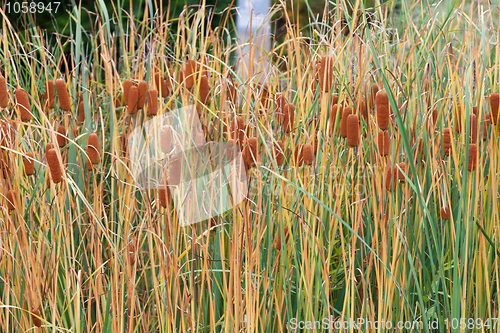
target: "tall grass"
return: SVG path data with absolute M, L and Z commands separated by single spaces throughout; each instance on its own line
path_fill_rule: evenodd
M 1 74 L 5 79 L 8 93 L 0 86 L 2 108 L 0 243 L 0 332 L 278 332 L 293 331 L 293 323 L 335 320 L 400 321 L 423 322 L 422 332 L 481 331 L 475 327 L 460 328 L 460 318 L 483 319 L 483 332 L 497 331 L 492 318 L 499 317 L 500 270 L 498 265 L 499 191 L 499 135 L 496 110 L 490 110 L 490 102 L 498 106 L 500 67 L 498 8 L 484 0 L 430 4 L 426 1 L 377 2 L 368 21 L 360 0 L 349 10 L 342 0 L 326 6 L 321 22 L 312 16 L 306 26 L 294 23 L 282 7 L 272 9 L 285 17 L 287 35 L 282 44 L 274 43 L 268 55 L 271 69 L 264 82 L 238 77 L 231 62 L 237 46 L 223 25 L 212 30 L 208 7 L 186 7 L 179 18 L 170 18 L 155 1 L 144 2 L 143 17 L 132 17 L 133 1 L 107 5 L 99 0 L 92 14 L 74 6 L 66 28 L 70 33 L 48 36 L 34 26 L 25 32 L 14 31 L 4 19 L 0 41 Z M 154 191 L 140 189 L 133 176 L 127 148 L 127 134 L 153 116 L 196 103 L 207 141 L 235 141 L 246 152 L 249 195 L 242 203 L 220 216 L 189 226 L 181 226 L 169 190 L 173 183 Z M 61 63 L 67 63 L 63 48 L 71 48 L 71 73 L 61 73 Z M 93 31 L 83 31 L 80 20 L 84 14 L 93 16 Z M 478 123 L 482 141 L 470 142 Z M 28 174 L 30 158 L 34 158 L 34 176 Z M 394 331 L 363 326 L 361 331 Z M 427 325 L 436 319 L 440 323 L 437 330 Z M 220 22 L 231 20 L 229 8 Z M 477 107 L 476 121 L 472 123 L 473 105 Z M 311 10 L 307 7 L 292 8 L 294 12 Z M 456 319 L 459 328 L 446 329 Z

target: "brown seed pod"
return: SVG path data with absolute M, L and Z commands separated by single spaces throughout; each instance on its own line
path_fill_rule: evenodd
M 312 165 L 314 161 L 314 155 L 313 148 L 311 144 L 307 143 L 308 144 L 303 144 L 301 147 L 299 159 L 302 160 L 305 165 Z
M 294 153 L 294 160 L 297 167 L 299 167 L 303 165 L 304 161 L 303 162 L 303 157 L 302 150 L 303 144 L 299 143 L 295 148 Z
M 184 79 L 184 83 L 187 89 L 191 89 L 194 85 L 194 81 L 196 73 L 196 67 L 197 69 L 196 61 L 192 60 L 188 60 L 187 63 L 184 68 L 184 74 L 183 72 Z
M 241 116 L 237 116 L 232 120 L 231 127 L 231 138 L 235 140 L 239 147 L 241 148 L 245 138 L 246 131 L 246 127 L 247 127 L 242 117 Z
M 55 84 L 53 80 L 47 80 L 46 87 L 46 92 L 48 104 L 47 104 L 49 109 L 53 109 L 55 106 Z
M 374 82 L 371 86 L 369 97 L 367 100 L 368 104 L 368 109 L 371 110 L 374 108 L 375 104 L 375 97 L 379 89 L 378 85 L 375 83 Z
M 32 153 L 26 153 L 26 154 L 23 158 L 24 166 L 26 175 L 29 176 L 33 175 L 35 172 L 35 165 L 34 154 Z
M 78 122 L 80 123 L 84 123 L 85 121 L 85 113 L 84 104 L 83 100 L 81 100 L 78 105 Z
M 392 167 L 388 166 L 385 173 L 385 182 L 386 190 L 390 192 L 394 191 L 396 186 L 397 173 L 395 171 L 393 175 Z
M 358 115 L 354 114 L 350 114 L 347 118 L 347 127 L 346 131 L 347 133 L 347 140 L 349 147 L 357 147 L 359 146 L 360 138 L 359 119 Z
M 139 109 L 143 109 L 146 101 L 148 89 L 148 85 L 146 81 L 140 81 L 138 85 L 138 93 L 137 108 Z
M 282 245 L 281 238 L 281 237 L 278 233 L 275 245 L 276 250 L 279 251 L 281 250 L 281 243 Z M 284 226 L 283 230 L 284 230 L 285 242 L 287 245 L 289 238 L 289 230 L 287 226 Z
M 491 121 L 493 125 L 496 125 L 498 117 L 498 113 L 500 101 L 500 96 L 498 93 L 494 93 L 489 96 L 490 111 L 491 117 Z
M 210 100 L 210 85 L 207 76 L 203 75 L 200 80 L 199 94 L 200 96 L 200 102 L 206 105 L 209 104 Z
M 449 220 L 450 218 L 451 210 L 449 206 L 445 206 L 440 209 L 440 213 L 441 219 L 445 220 Z
M 119 138 L 120 144 L 120 150 L 122 154 L 122 155 L 126 155 L 128 148 L 127 150 L 128 144 L 128 138 L 126 133 L 122 133 Z
M 148 109 L 147 114 L 148 116 L 152 116 L 157 115 L 158 109 L 158 92 L 156 89 L 152 89 L 148 91 L 147 102 Z
M 33 323 L 36 327 L 40 328 L 42 324 L 42 320 L 40 318 L 40 313 L 38 309 L 33 308 L 30 312 L 31 312 L 31 316 Z
M 278 142 L 274 145 L 273 154 L 274 152 L 274 157 L 276 160 L 276 162 L 277 166 L 281 166 L 283 162 L 284 154 L 284 143 L 281 141 L 276 141 Z
M 168 167 L 168 174 L 169 172 L 168 180 L 168 184 L 171 184 L 172 186 L 176 186 L 180 184 L 180 181 L 182 172 L 181 167 L 182 169 L 182 161 L 180 156 L 178 154 L 170 159 L 169 158 Z
M 471 114 L 470 117 L 470 135 L 471 141 L 472 143 L 476 143 L 478 136 L 478 128 L 477 119 L 475 114 Z
M 20 88 L 15 91 L 15 93 L 16 101 L 19 114 L 22 121 L 30 121 L 32 118 L 31 110 L 28 96 L 25 90 L 21 88 Z
M 333 57 L 329 56 L 322 56 L 320 64 L 318 70 L 318 79 L 321 90 L 326 92 L 331 90 L 334 81 L 333 77 L 334 71 L 334 61 Z
M 432 111 L 431 116 L 432 114 L 432 120 L 433 126 L 436 126 L 438 117 L 438 112 L 436 108 L 433 108 Z
M 468 171 L 473 171 L 476 169 L 477 163 L 477 146 L 474 144 L 470 144 L 469 147 L 468 166 Z
M 67 145 L 68 141 L 66 128 L 62 125 L 57 128 L 57 134 L 56 132 L 58 146 L 61 148 Z
M 450 152 L 452 136 L 451 138 L 451 131 L 449 128 L 445 128 L 443 131 L 443 144 L 444 156 L 448 156 Z
M 384 90 L 379 90 L 376 95 L 375 100 L 377 123 L 380 129 L 387 130 L 389 126 L 390 120 L 389 116 L 390 114 L 389 110 L 390 110 L 389 100 L 387 94 Z
M 248 168 L 254 167 L 258 162 L 259 158 L 258 157 L 258 139 L 254 137 L 250 137 L 246 142 L 243 149 L 242 156 L 244 161 Z
M 7 198 L 7 208 L 11 211 L 15 210 L 18 202 L 17 199 L 17 193 L 15 190 L 11 190 L 7 192 L 6 200 Z
M 161 143 L 160 141 L 162 153 L 163 152 L 165 154 L 169 153 L 172 149 L 172 140 L 173 140 L 171 127 L 167 126 L 166 126 L 162 128 L 161 133 Z
M 3 149 L 0 149 L 0 169 L 2 173 L 2 175 L 4 179 L 9 179 L 11 175 L 11 169 L 9 161 L 7 156 Z
M 400 167 L 399 168 L 397 167 L 394 168 L 394 170 L 397 174 L 397 179 L 400 181 L 398 182 L 404 183 L 406 182 L 406 178 L 404 174 L 405 173 L 409 178 L 408 170 L 408 166 L 405 164 L 407 163 L 400 163 L 396 165 Z
M 129 114 L 134 114 L 137 112 L 138 108 L 138 102 L 139 94 L 138 87 L 134 85 L 135 86 L 131 86 L 128 92 L 128 97 L 127 101 L 128 111 Z
M 130 88 L 135 84 L 130 80 L 125 80 L 123 83 L 123 95 L 124 105 L 128 105 L 128 101 Z
M 62 178 L 62 166 L 57 154 L 57 152 L 55 148 L 51 148 L 47 150 L 46 154 L 46 158 L 47 164 L 49 167 L 51 178 L 54 183 L 58 183 L 61 182 Z
M 383 156 L 387 156 L 390 152 L 390 145 L 391 143 L 388 131 L 384 131 L 380 130 L 378 134 L 378 150 L 380 155 Z
M 9 96 L 9 92 L 7 86 L 5 78 L 3 75 L 0 75 L 0 108 L 6 108 L 8 105 Z
M 167 208 L 169 204 L 171 201 L 171 194 L 169 189 L 168 186 L 166 188 L 162 188 L 158 190 L 160 202 L 161 207 L 166 208 Z
M 45 147 L 45 151 L 46 153 L 49 149 L 54 148 L 53 144 L 51 143 L 47 143 Z
M 347 107 L 343 109 L 343 110 L 341 122 L 340 127 L 340 135 L 342 138 L 346 138 L 347 136 L 347 119 L 349 115 L 353 114 L 354 109 L 350 106 Z
M 284 113 L 283 119 L 283 123 L 281 124 L 287 133 L 292 131 L 294 127 L 295 111 L 295 107 L 293 104 L 289 103 L 283 107 L 283 115 Z
M 342 107 L 337 104 L 335 104 L 330 108 L 329 121 L 329 135 L 332 136 L 334 132 L 335 128 L 335 126 L 340 127 L 339 120 L 339 116 L 343 115 L 343 111 Z
M 87 149 L 87 153 L 89 157 L 90 162 L 94 165 L 98 163 L 99 159 L 99 141 L 98 137 L 96 133 L 91 133 L 88 138 Z
M 330 99 L 329 106 L 330 104 L 330 108 L 334 105 L 339 104 L 338 101 L 338 95 L 334 94 L 332 94 Z
M 70 99 L 66 85 L 66 83 L 64 79 L 57 79 L 55 83 L 59 104 L 59 107 L 64 111 L 69 111 L 71 108 L 71 103 Z
M 472 108 L 473 114 L 477 116 L 478 112 L 478 106 L 473 106 Z

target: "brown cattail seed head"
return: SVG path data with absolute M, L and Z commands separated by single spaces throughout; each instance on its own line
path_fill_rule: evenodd
M 394 168 L 394 170 L 397 174 L 397 178 L 400 182 L 404 183 L 406 182 L 406 178 L 404 174 L 407 174 L 408 176 L 408 166 L 405 164 L 407 163 L 400 163 L 396 166 L 399 166 L 399 168 L 397 167 Z
M 305 165 L 312 165 L 314 161 L 314 155 L 313 148 L 311 144 L 307 143 L 308 144 L 303 144 L 301 147 L 299 158 L 301 160 L 302 160 Z
M 294 126 L 294 119 L 295 107 L 293 104 L 289 103 L 283 107 L 283 121 L 281 125 L 284 127 L 285 132 L 287 132 L 287 133 L 292 131 Z
M 181 156 L 177 155 L 175 156 L 169 160 L 168 166 L 169 168 L 168 173 L 169 171 L 168 183 L 172 185 L 172 186 L 176 186 L 179 185 L 181 177 L 181 171 L 182 165 Z
M 57 79 L 55 83 L 56 90 L 58 95 L 59 107 L 64 111 L 69 111 L 71 108 L 71 103 L 70 99 L 66 85 L 66 83 L 64 79 Z
M 478 129 L 477 118 L 475 114 L 471 114 L 470 117 L 470 133 L 471 141 L 472 143 L 476 143 L 478 136 Z
M 78 105 L 78 122 L 81 123 L 85 122 L 85 113 L 84 104 L 83 100 L 81 100 Z
M 357 147 L 359 146 L 360 138 L 359 119 L 358 115 L 354 114 L 350 114 L 347 118 L 347 140 L 349 147 Z
M 32 153 L 26 153 L 26 156 L 24 156 L 23 161 L 24 161 L 25 173 L 28 176 L 30 176 L 34 174 L 35 173 L 34 154 Z
M 47 80 L 46 88 L 46 92 L 48 104 L 47 104 L 49 109 L 53 109 L 55 106 L 55 84 L 53 80 Z
M 340 135 L 342 138 L 346 138 L 347 136 L 347 119 L 349 115 L 353 114 L 353 109 L 350 105 L 343 110 L 343 112 L 340 127 Z
M 161 133 L 161 149 L 164 154 L 165 154 L 169 153 L 172 149 L 172 131 L 170 127 L 166 126 L 162 128 Z
M 17 192 L 13 190 L 11 190 L 7 192 L 7 208 L 11 211 L 15 210 L 17 205 Z
M 183 74 L 184 78 L 184 82 L 187 89 L 191 89 L 194 85 L 194 80 L 196 69 L 196 62 L 193 60 L 188 60 L 187 63 L 184 68 L 184 72 Z
M 478 112 L 478 106 L 473 106 L 472 110 L 473 112 L 473 114 L 477 116 Z
M 477 146 L 474 144 L 470 144 L 469 147 L 468 166 L 468 171 L 473 171 L 476 169 L 477 163 Z
M 152 89 L 148 91 L 147 100 L 147 104 L 148 108 L 147 115 L 152 116 L 156 115 L 158 111 L 158 92 L 156 89 Z
M 277 141 L 277 144 L 275 145 L 273 150 L 275 159 L 276 159 L 276 164 L 279 166 L 281 166 L 283 162 L 284 154 L 284 145 L 282 141 Z
M 61 148 L 67 145 L 68 141 L 66 128 L 62 125 L 57 128 L 57 134 L 56 132 L 58 146 Z
M 200 98 L 200 102 L 206 105 L 209 104 L 210 100 L 210 87 L 207 76 L 203 75 L 200 80 L 199 93 Z
M 391 143 L 388 131 L 384 131 L 380 130 L 378 134 L 378 150 L 380 155 L 382 156 L 386 156 L 389 154 L 390 150 L 390 145 Z
M 438 117 L 438 112 L 436 108 L 433 108 L 432 111 L 432 118 L 433 126 L 436 126 Z
M 99 159 L 99 141 L 98 137 L 96 133 L 91 133 L 89 136 L 88 140 L 87 149 L 87 153 L 89 157 L 90 162 L 94 165 L 98 163 Z
M 449 206 L 445 206 L 441 208 L 440 213 L 441 219 L 445 220 L 449 220 L 450 218 L 450 216 L 451 210 Z
M 139 109 L 143 109 L 146 101 L 148 89 L 148 85 L 146 81 L 140 81 L 138 85 L 138 95 L 137 108 Z
M 389 111 L 389 102 L 387 94 L 384 90 L 379 90 L 376 95 L 375 100 L 377 123 L 380 129 L 384 130 L 388 130 L 390 120 L 389 117 L 390 112 Z
M 15 91 L 15 93 L 16 101 L 19 114 L 22 121 L 30 121 L 32 118 L 31 112 L 28 95 L 27 94 L 25 90 L 21 88 L 20 88 Z
M 448 156 L 450 151 L 451 145 L 451 139 L 452 141 L 451 135 L 451 131 L 449 128 L 445 128 L 443 131 L 443 145 L 444 155 L 447 156 Z
M 372 110 L 375 105 L 375 97 L 379 89 L 378 85 L 375 83 L 374 82 L 371 86 L 371 89 L 368 100 L 368 109 Z
M 49 167 L 51 177 L 53 182 L 57 183 L 61 182 L 62 178 L 62 167 L 58 157 L 57 152 L 55 148 L 51 148 L 47 150 L 46 155 L 46 160 Z
M 390 192 L 394 191 L 395 189 L 396 184 L 395 179 L 396 174 L 393 175 L 393 171 L 389 165 L 386 170 L 385 177 L 385 182 L 386 190 Z
M 231 138 L 235 140 L 239 147 L 241 148 L 244 141 L 246 130 L 246 125 L 242 117 L 241 116 L 237 116 L 232 120 L 231 127 Z
M 0 75 L 0 108 L 6 108 L 8 105 L 9 96 L 9 92 L 7 86 L 5 78 L 3 75 Z
M 40 313 L 38 309 L 33 308 L 32 310 L 31 308 L 31 316 L 33 323 L 36 327 L 40 328 L 42 324 L 42 320 L 38 317 L 40 317 Z
M 128 109 L 128 113 L 130 114 L 134 114 L 137 112 L 138 108 L 138 102 L 139 94 L 138 87 L 134 85 L 130 87 L 128 94 L 128 100 L 127 98 L 128 104 L 127 103 Z
M 158 190 L 160 202 L 161 207 L 166 208 L 167 208 L 171 200 L 171 194 L 169 189 L 168 186 L 166 188 L 160 189 Z
M 257 164 L 258 160 L 258 139 L 254 137 L 248 139 L 244 146 L 242 154 L 243 159 L 248 168 L 253 167 Z
M 500 96 L 498 93 L 494 93 L 489 96 L 490 112 L 491 116 L 491 120 L 492 124 L 496 125 L 498 117 L 498 113 L 500 101 Z
M 323 56 L 321 59 L 318 70 L 318 79 L 320 87 L 322 91 L 330 91 L 333 84 L 334 64 L 333 57 L 329 56 Z
M 123 83 L 123 96 L 124 104 L 127 105 L 128 105 L 128 101 L 129 93 L 130 88 L 134 85 L 132 81 L 130 80 L 125 80 Z

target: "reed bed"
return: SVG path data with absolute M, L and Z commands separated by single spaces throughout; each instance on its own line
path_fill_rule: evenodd
M 239 51 L 229 28 L 211 26 L 212 15 L 220 15 L 223 23 L 233 21 L 234 7 L 215 14 L 205 5 L 185 7 L 179 18 L 169 17 L 158 2 L 95 2 L 94 12 L 73 7 L 63 32 L 49 35 L 34 26 L 22 32 L 3 22 L 0 43 L 1 172 L 0 239 L 0 332 L 268 332 L 337 331 L 313 325 L 343 321 L 412 322 L 414 332 L 498 332 L 494 318 L 499 318 L 499 200 L 500 146 L 498 112 L 500 101 L 500 39 L 497 8 L 487 0 L 435 3 L 407 0 L 376 3 L 368 15 L 360 0 L 349 4 L 341 0 L 328 3 L 321 18 L 311 16 L 305 27 L 292 20 L 306 7 L 286 8 L 276 4 L 271 11 L 282 18 L 286 28 L 284 43 L 273 40 L 265 60 L 269 62 L 269 75 L 241 75 L 233 60 Z M 133 171 L 130 133 L 145 123 L 187 105 L 195 105 L 202 127 L 193 129 L 194 150 L 211 141 L 225 143 L 228 161 L 240 150 L 247 182 L 245 199 L 230 209 L 199 223 L 182 226 L 175 189 L 186 182 L 182 155 L 173 155 L 177 134 L 166 125 L 149 142 L 157 142 L 169 173 L 157 188 L 143 189 Z M 359 332 L 409 332 L 413 330 L 364 327 Z M 91 15 L 93 24 L 87 32 L 80 23 L 83 15 Z M 138 4 L 144 8 L 137 17 L 132 11 Z M 256 72 L 263 70 L 264 61 L 258 61 Z M 466 318 L 466 328 L 460 329 L 460 318 Z M 438 330 L 428 325 L 437 321 Z

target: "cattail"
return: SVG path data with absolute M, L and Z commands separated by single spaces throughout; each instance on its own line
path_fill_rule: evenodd
M 371 86 L 369 97 L 367 100 L 368 104 L 368 109 L 372 110 L 374 108 L 375 104 L 375 97 L 379 89 L 378 85 L 375 83 L 374 82 Z
M 468 171 L 474 171 L 477 165 L 477 146 L 474 144 L 470 144 L 469 147 L 468 166 Z
M 47 82 L 46 91 L 48 104 L 47 104 L 49 109 L 53 109 L 55 106 L 55 84 L 53 80 L 47 80 Z
M 54 148 L 53 144 L 51 143 L 47 143 L 45 147 L 45 152 L 46 152 L 50 149 Z
M 205 138 L 204 131 L 200 131 L 196 133 L 194 137 L 194 142 L 196 147 L 200 147 L 204 145 L 205 143 Z
M 276 93 L 274 97 L 275 106 L 275 110 L 277 115 L 283 114 L 283 108 L 287 103 L 287 101 L 283 93 Z M 278 117 L 279 119 L 279 116 Z
M 20 88 L 15 91 L 15 93 L 16 101 L 19 113 L 22 121 L 30 121 L 32 118 L 31 110 L 28 96 L 25 90 L 21 88 Z
M 232 120 L 231 127 L 231 138 L 233 138 L 236 142 L 241 149 L 245 137 L 246 131 L 246 125 L 242 117 L 241 116 L 237 116 Z
M 490 111 L 491 117 L 491 121 L 493 125 L 496 125 L 498 117 L 498 113 L 500 101 L 500 96 L 498 93 L 494 93 L 489 96 Z
M 369 113 L 368 112 L 368 108 L 367 108 L 363 97 L 360 97 L 357 101 L 356 105 L 357 109 L 362 116 L 365 120 L 366 121 L 368 121 L 368 117 Z
M 166 188 L 162 188 L 158 190 L 160 202 L 161 207 L 166 208 L 167 208 L 171 200 L 171 194 L 169 189 L 168 186 Z
M 172 149 L 172 139 L 173 141 L 172 135 L 172 131 L 170 127 L 166 126 L 162 128 L 161 133 L 161 149 L 164 154 L 168 154 Z
M 168 179 L 168 184 L 175 186 L 179 185 L 181 177 L 181 171 L 182 163 L 181 159 L 179 155 L 175 156 L 169 160 L 168 167 L 169 176 Z
M 138 93 L 137 108 L 139 109 L 143 109 L 146 101 L 148 89 L 148 85 L 146 81 L 140 81 L 138 85 Z
M 0 148 L 0 170 L 2 171 L 2 175 L 4 179 L 6 179 L 10 178 L 11 172 L 10 168 L 10 164 L 7 155 L 6 157 L 6 152 L 2 151 L 4 150 Z
M 477 119 L 475 114 L 471 114 L 470 117 L 470 134 L 472 143 L 476 143 L 478 135 L 478 128 Z
M 147 99 L 147 103 L 148 109 L 147 114 L 148 116 L 152 116 L 157 115 L 158 109 L 158 92 L 156 89 L 152 89 L 148 91 Z
M 391 143 L 388 131 L 384 131 L 380 130 L 378 134 L 378 150 L 380 155 L 383 156 L 387 156 L 390 152 L 390 143 Z
M 283 121 L 281 124 L 284 128 L 285 132 L 287 132 L 287 133 L 292 131 L 294 126 L 294 119 L 295 107 L 293 104 L 289 103 L 283 107 Z
M 347 118 L 347 127 L 346 131 L 347 133 L 347 140 L 349 147 L 357 147 L 359 146 L 360 138 L 359 119 L 358 115 L 354 114 L 350 114 Z
M 438 117 L 438 112 L 436 108 L 433 108 L 432 111 L 432 122 L 434 127 L 436 126 Z
M 314 155 L 317 155 L 318 149 L 319 149 L 320 133 L 318 130 L 315 136 L 314 135 L 313 143 L 312 143 Z
M 62 178 L 62 167 L 58 157 L 57 152 L 55 148 L 51 148 L 47 150 L 46 154 L 46 158 L 47 164 L 49 167 L 51 177 L 53 182 L 57 183 L 61 182 Z
M 258 139 L 254 137 L 252 137 L 247 140 L 244 146 L 242 154 L 243 159 L 248 168 L 254 167 L 257 164 L 258 160 Z
M 184 68 L 184 82 L 187 89 L 191 89 L 194 85 L 194 79 L 196 68 L 196 62 L 193 60 L 188 60 L 187 63 Z
M 169 94 L 171 89 L 170 80 L 170 76 L 167 75 L 169 79 L 165 79 L 158 71 L 155 75 L 156 90 L 160 91 L 161 95 L 163 98 L 168 97 Z
M 69 111 L 71 108 L 71 103 L 70 99 L 66 85 L 66 83 L 64 79 L 57 79 L 55 83 L 59 104 L 59 107 L 64 111 Z
M 58 146 L 61 148 L 67 145 L 68 141 L 66 128 L 62 125 L 57 128 L 57 134 L 56 132 Z
M 394 191 L 396 186 L 396 180 L 397 175 L 395 172 L 394 175 L 392 169 L 389 165 L 386 170 L 385 177 L 385 182 L 386 190 L 390 192 Z
M 319 68 L 318 67 L 319 72 L 318 76 L 320 88 L 324 91 L 330 91 L 333 84 L 334 64 L 334 62 L 333 57 L 329 56 L 323 56 L 320 63 Z
M 201 104 L 202 103 L 206 105 L 209 104 L 210 100 L 210 85 L 208 81 L 208 77 L 204 75 L 203 75 L 200 80 L 200 83 L 199 92 Z
M 130 88 L 135 84 L 130 80 L 125 80 L 123 83 L 123 95 L 124 105 L 128 105 L 128 100 Z
M 394 168 L 396 173 L 397 173 L 397 178 L 399 181 L 400 182 L 405 183 L 406 181 L 405 173 L 406 174 L 408 175 L 408 166 L 405 164 L 407 163 L 400 163 L 396 165 L 399 166 Z
M 138 108 L 138 102 L 139 94 L 138 87 L 134 85 L 135 86 L 131 86 L 128 92 L 128 97 L 127 101 L 128 111 L 129 114 L 134 114 L 137 112 Z
M 94 165 L 98 163 L 99 159 L 99 141 L 98 137 L 96 133 L 91 133 L 88 138 L 87 147 L 87 153 L 89 157 L 90 162 Z
M 7 86 L 5 78 L 3 75 L 0 75 L 0 108 L 6 108 L 8 105 L 9 96 L 9 92 Z
M 443 131 L 443 144 L 444 156 L 448 156 L 451 146 L 451 131 L 449 128 L 445 128 Z
M 81 99 L 78 105 L 78 122 L 80 123 L 84 123 L 85 121 L 85 112 L 83 99 L 82 101 Z
M 338 95 L 334 94 L 331 96 L 330 103 L 329 101 L 330 108 L 334 105 L 339 104 L 338 101 Z
M 314 161 L 314 157 L 313 148 L 311 144 L 307 143 L 307 144 L 302 145 L 300 152 L 300 157 L 299 155 L 300 160 L 302 160 L 305 165 L 312 165 Z
M 339 123 L 338 118 L 339 120 L 339 115 L 343 115 L 343 111 L 342 107 L 337 104 L 335 104 L 330 108 L 329 121 L 329 135 L 332 136 L 335 128 L 335 126 L 339 126 L 340 125 L 335 125 Z
M 490 123 L 490 113 L 487 113 L 483 122 L 483 131 L 482 135 L 483 141 L 486 141 L 488 136 L 488 132 Z
M 299 167 L 303 165 L 303 157 L 302 150 L 303 144 L 300 144 L 299 142 L 295 148 L 294 155 L 295 164 Z
M 281 237 L 282 236 L 278 235 L 276 241 L 275 247 L 277 251 L 280 251 L 281 249 Z M 288 243 L 289 235 L 289 230 L 287 226 L 284 226 L 283 231 L 284 229 L 285 243 Z
M 445 206 L 440 209 L 440 213 L 441 219 L 445 220 L 449 220 L 450 218 L 450 216 L 451 210 L 449 206 Z
M 13 190 L 11 190 L 7 192 L 7 207 L 9 211 L 12 211 L 16 209 L 17 201 L 17 192 Z
M 379 90 L 376 95 L 375 100 L 377 123 L 380 129 L 385 130 L 387 130 L 389 126 L 390 119 L 389 118 L 389 102 L 387 94 L 384 90 Z
M 274 149 L 273 150 L 276 161 L 277 166 L 281 166 L 283 162 L 284 154 L 284 145 L 282 141 L 277 141 L 276 145 L 274 145 Z
M 472 111 L 473 109 L 473 114 L 477 116 L 478 112 L 478 106 L 473 106 Z
M 32 153 L 26 153 L 26 154 L 23 159 L 25 171 L 25 173 L 28 177 L 29 176 L 33 175 L 35 172 L 34 154 Z
M 341 122 L 340 127 L 340 135 L 342 138 L 346 138 L 347 136 L 347 119 L 349 115 L 353 114 L 353 109 L 350 105 L 343 110 Z
M 455 109 L 454 114 L 455 112 L 455 120 L 454 118 L 455 124 L 455 131 L 458 133 L 460 133 L 462 129 L 462 113 L 461 104 L 459 103 L 453 108 Z
M 120 144 L 120 150 L 122 154 L 122 155 L 126 155 L 127 151 L 128 141 L 128 137 L 126 133 L 122 133 L 119 138 Z
M 42 324 L 42 320 L 40 318 L 40 313 L 38 309 L 33 308 L 32 310 L 31 308 L 31 316 L 33 323 L 36 327 L 40 328 Z

